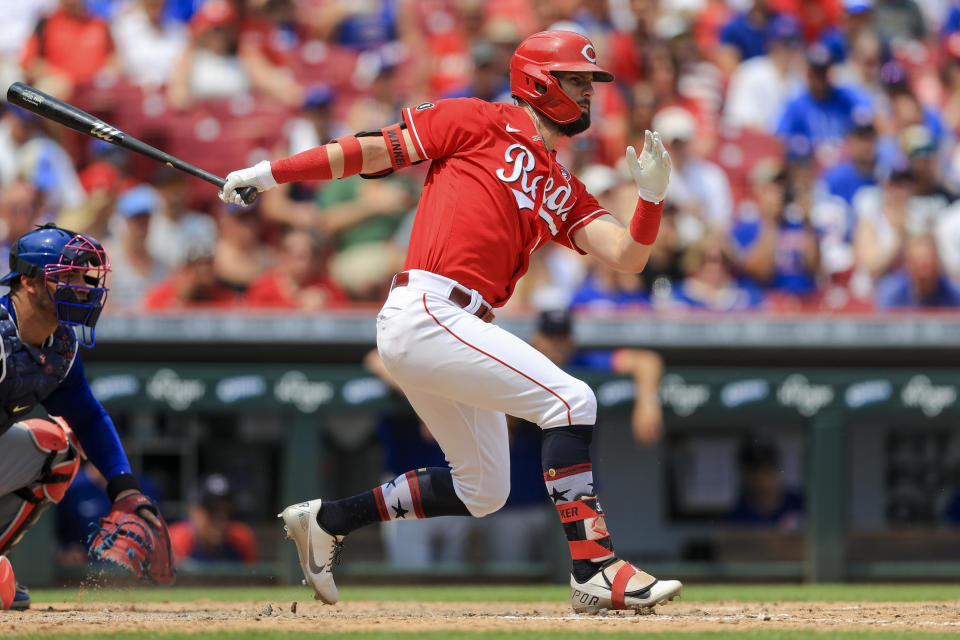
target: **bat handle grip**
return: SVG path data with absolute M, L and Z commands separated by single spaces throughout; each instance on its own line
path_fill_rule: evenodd
M 258 196 L 258 192 L 256 188 L 252 186 L 248 186 L 237 190 L 238 193 L 241 197 L 244 203 L 248 205 L 255 201 Z

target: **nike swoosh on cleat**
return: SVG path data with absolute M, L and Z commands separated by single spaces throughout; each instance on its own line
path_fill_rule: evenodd
M 30 408 L 30 407 L 31 406 L 28 405 L 24 406 L 16 406 L 13 408 L 13 412 L 15 413 L 24 411 Z
M 308 528 L 308 564 L 310 571 L 317 574 L 322 573 L 325 565 L 318 566 L 315 561 L 313 550 L 312 540 L 312 536 Z
M 522 129 L 515 128 L 513 127 L 509 124 L 507 124 L 505 128 L 507 132 L 520 132 L 521 130 Z

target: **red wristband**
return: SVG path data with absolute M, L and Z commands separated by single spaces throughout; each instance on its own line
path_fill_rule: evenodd
M 341 178 L 351 177 L 360 173 L 363 165 L 363 155 L 360 141 L 354 136 L 346 136 L 335 139 L 334 142 L 339 143 L 343 152 L 344 158 L 344 168 Z
M 402 136 L 402 128 L 401 124 L 397 123 L 384 128 L 381 131 L 387 147 L 393 169 L 398 170 L 410 165 L 410 159 L 409 154 Z
M 655 242 L 658 232 L 662 215 L 662 202 L 656 203 L 652 203 L 640 198 L 636 209 L 630 224 L 629 230 L 632 238 L 638 243 L 646 245 L 651 245 Z
M 280 183 L 315 180 L 328 180 L 332 178 L 332 174 L 327 151 L 325 146 L 322 145 L 292 156 L 271 162 L 271 170 L 275 180 Z

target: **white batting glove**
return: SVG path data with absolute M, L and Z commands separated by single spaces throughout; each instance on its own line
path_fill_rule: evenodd
M 628 146 L 626 150 L 626 158 L 628 167 L 638 189 L 640 197 L 649 202 L 657 203 L 663 201 L 667 187 L 672 166 L 672 161 L 661 140 L 659 133 L 646 130 L 643 149 L 638 159 L 634 146 Z
M 252 186 L 260 192 L 276 187 L 277 183 L 273 176 L 269 161 L 265 160 L 251 167 L 229 173 L 226 177 L 226 181 L 219 194 L 220 199 L 225 202 L 240 205 L 245 205 L 237 190 L 245 187 Z

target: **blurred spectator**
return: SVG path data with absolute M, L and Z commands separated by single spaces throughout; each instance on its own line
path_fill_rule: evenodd
M 607 68 L 613 73 L 617 81 L 626 87 L 632 87 L 645 78 L 647 62 L 645 57 L 651 43 L 658 39 L 655 29 L 659 6 L 657 0 L 629 0 L 629 16 L 630 20 L 618 25 L 611 33 L 606 47 L 599 49 L 605 52 L 609 49 Z M 716 33 L 704 33 L 715 42 Z M 725 7 L 724 2 L 716 3 Z M 728 14 L 728 9 L 723 15 Z
M 740 63 L 733 72 L 728 84 L 724 109 L 724 125 L 749 129 L 773 135 L 787 102 L 802 91 L 804 87 L 802 44 L 799 22 L 790 15 L 778 15 L 771 21 L 766 36 L 768 53 L 753 57 Z
M 397 23 L 400 28 L 403 45 L 402 52 L 411 55 L 416 75 L 413 88 L 419 96 L 441 96 L 469 83 L 471 66 L 470 44 L 464 29 L 464 19 L 471 10 L 471 3 L 454 0 L 433 0 L 429 2 L 401 2 L 396 5 L 398 12 Z M 392 47 L 380 47 L 380 54 L 389 53 L 396 61 L 399 51 Z
M 929 229 L 949 205 L 956 199 L 956 195 L 943 183 L 938 156 L 938 146 L 933 134 L 926 125 L 914 125 L 903 130 L 900 134 L 901 146 L 908 159 L 908 166 L 914 178 L 914 191 L 909 203 L 911 219 L 924 228 Z
M 884 54 L 881 42 L 874 31 L 866 30 L 857 34 L 851 42 L 851 49 L 846 62 L 837 66 L 834 73 L 834 79 L 836 84 L 854 89 L 866 96 L 874 104 L 882 102 L 885 89 L 882 83 L 880 73 Z M 839 58 L 833 57 L 839 62 Z
M 353 82 L 362 92 L 350 104 L 345 120 L 346 127 L 351 131 L 376 130 L 396 122 L 401 109 L 406 103 L 406 94 L 400 82 L 398 61 L 389 56 L 371 53 L 362 55 L 358 60 Z
M 653 129 L 659 132 L 671 155 L 674 164 L 666 197 L 677 207 L 676 225 L 680 240 L 685 245 L 695 243 L 710 229 L 724 230 L 730 228 L 733 209 L 732 197 L 729 181 L 723 170 L 714 163 L 699 157 L 695 140 L 697 132 L 695 119 L 690 112 L 680 107 L 668 107 L 658 112 L 652 121 Z
M 232 519 L 233 496 L 228 479 L 223 474 L 215 473 L 203 478 L 199 487 L 190 501 L 189 519 L 172 524 L 169 528 L 171 544 L 176 564 L 180 566 L 189 565 L 199 565 L 212 562 L 241 562 L 245 564 L 255 564 L 259 557 L 254 533 L 249 525 Z
M 509 76 L 503 71 L 509 68 L 509 59 L 499 54 L 499 50 L 494 44 L 487 42 L 479 42 L 472 47 L 473 70 L 469 83 L 461 87 L 456 87 L 443 96 L 444 98 L 475 97 L 490 102 L 503 102 L 512 103 L 509 85 Z
M 741 61 L 766 54 L 767 32 L 776 13 L 771 0 L 754 0 L 748 9 L 738 13 L 721 28 L 720 35 L 721 47 L 717 55 L 717 62 L 727 76 Z
M 120 66 L 127 81 L 132 84 L 151 89 L 157 89 L 165 86 L 175 63 L 187 45 L 188 35 L 182 22 L 164 15 L 165 0 L 133 0 L 112 22 L 111 31 L 116 47 Z
M 271 248 L 264 240 L 259 215 L 259 207 L 256 201 L 253 205 L 245 207 L 228 204 L 218 204 L 219 216 L 219 230 L 214 255 L 214 269 L 217 279 L 240 293 L 244 292 L 251 282 L 272 266 L 273 256 Z
M 14 2 L 0 2 L 0 85 L 5 87 L 14 82 L 23 79 L 20 59 L 23 47 L 25 43 L 31 35 L 37 22 L 40 17 L 53 11 L 57 6 L 59 0 L 21 0 Z
M 936 242 L 931 234 L 910 235 L 904 242 L 903 257 L 903 268 L 885 277 L 877 283 L 875 301 L 878 309 L 886 309 L 902 307 L 960 307 L 960 289 L 944 275 L 938 255 Z
M 296 64 L 296 54 L 300 43 L 302 27 L 295 21 L 294 5 L 292 0 L 263 0 L 247 5 L 255 9 L 252 15 L 247 15 L 239 40 L 239 56 L 254 86 L 265 96 L 278 103 L 288 107 L 298 107 L 304 102 L 305 90 L 294 76 L 293 69 Z
M 741 311 L 759 307 L 764 303 L 763 293 L 756 285 L 735 275 L 732 253 L 723 233 L 714 232 L 708 234 L 685 252 L 682 263 L 685 278 L 673 287 L 673 298 L 675 302 L 688 307 L 716 311 Z
M 28 81 L 36 88 L 69 101 L 76 87 L 91 83 L 98 74 L 115 69 L 114 47 L 108 23 L 102 19 L 92 16 L 87 10 L 84 0 L 60 0 L 59 8 L 53 13 L 38 20 L 33 33 L 25 45 L 21 60 Z
M 192 308 L 227 308 L 237 305 L 237 293 L 216 279 L 214 268 L 213 248 L 195 244 L 188 250 L 183 263 L 169 276 L 146 291 L 142 308 L 152 311 L 159 311 Z
M 940 259 L 945 272 L 954 282 L 960 283 L 960 203 L 955 203 L 942 212 L 932 230 L 937 242 Z
M 191 38 L 173 67 L 168 82 L 168 100 L 174 108 L 184 110 L 196 102 L 214 98 L 229 98 L 248 92 L 251 88 L 251 79 L 237 55 L 239 22 L 235 7 L 227 0 L 207 0 L 189 22 Z
M 857 124 L 849 130 L 846 139 L 846 159 L 825 172 L 822 178 L 829 193 L 842 198 L 851 206 L 855 195 L 861 187 L 877 185 L 879 167 L 877 163 L 876 144 L 877 132 L 873 122 L 868 120 Z
M 44 215 L 50 218 L 61 207 L 79 207 L 86 197 L 79 181 L 73 161 L 64 149 L 46 135 L 41 128 L 41 119 L 29 111 L 7 104 L 0 125 L 0 185 L 6 184 L 19 177 L 29 180 L 44 196 Z
M 253 281 L 247 291 L 246 303 L 252 307 L 313 310 L 341 306 L 347 302 L 346 294 L 325 274 L 324 264 L 316 240 L 310 231 L 293 228 L 286 231 L 281 241 L 275 267 Z
M 24 180 L 20 179 L 0 188 L 0 255 L 7 255 L 12 242 L 35 227 L 40 224 L 40 194 L 32 185 Z
M 915 0 L 874 0 L 874 5 L 872 26 L 884 41 L 891 42 L 922 39 L 927 32 L 923 15 Z
M 862 32 L 872 31 L 873 7 L 873 0 L 843 0 L 843 14 L 839 23 L 823 30 L 820 35 L 820 41 L 829 48 L 835 60 L 839 62 L 846 59 L 850 43 Z
M 169 273 L 168 269 L 150 253 L 147 240 L 151 223 L 161 206 L 159 197 L 153 188 L 147 185 L 140 185 L 125 192 L 118 201 L 109 239 L 105 243 L 111 262 L 112 271 L 109 275 L 110 304 L 107 308 L 107 313 L 119 308 L 131 309 L 138 305 L 147 290 L 160 281 Z
M 321 39 L 362 51 L 375 50 L 397 39 L 398 2 L 344 2 L 340 0 L 319 0 L 315 17 L 317 22 L 313 25 L 317 34 Z
M 585 276 L 582 283 L 573 293 L 570 303 L 571 309 L 589 311 L 593 313 L 603 313 L 613 311 L 636 311 L 650 306 L 650 297 L 645 287 L 643 278 L 637 274 L 616 271 L 597 260 L 591 259 Z
M 869 113 L 870 105 L 867 98 L 848 88 L 836 86 L 830 79 L 829 72 L 834 60 L 828 48 L 820 43 L 815 43 L 807 49 L 807 76 L 808 88 L 788 103 L 777 127 L 777 135 L 783 138 L 789 148 L 799 142 L 813 148 L 818 162 L 825 166 L 831 166 L 839 160 L 839 153 L 844 137 L 855 122 L 855 115 Z
M 79 175 L 80 182 L 88 195 L 79 207 L 61 209 L 56 221 L 61 227 L 100 238 L 107 238 L 109 222 L 114 212 L 118 197 L 124 186 L 124 178 L 120 171 L 114 164 L 104 161 L 96 161 L 83 169 Z
M 732 525 L 754 527 L 770 527 L 782 530 L 796 530 L 802 528 L 804 523 L 804 500 L 801 493 L 785 486 L 780 465 L 780 453 L 774 443 L 749 438 L 741 444 L 738 455 L 740 486 L 740 496 L 737 503 L 726 516 L 726 522 Z
M 887 182 L 879 187 L 861 189 L 854 201 L 856 224 L 853 240 L 858 277 L 865 279 L 866 285 L 859 285 L 858 292 L 862 295 L 868 294 L 873 282 L 898 266 L 901 258 L 902 244 L 908 228 L 909 202 L 915 187 L 912 173 L 908 171 L 899 171 L 893 173 Z
M 886 86 L 886 100 L 878 114 L 878 128 L 883 136 L 878 149 L 882 163 L 901 168 L 909 163 L 910 148 L 915 144 L 914 139 L 920 141 L 923 136 L 916 136 L 913 140 L 902 137 L 904 133 L 918 126 L 926 128 L 929 133 L 928 141 L 937 149 L 945 134 L 942 120 L 938 111 L 923 106 L 908 83 L 906 71 L 896 63 L 889 63 L 883 67 L 890 68 Z
M 309 86 L 299 115 L 289 120 L 286 125 L 287 139 L 285 146 L 281 146 L 275 151 L 278 158 L 296 154 L 324 144 L 347 133 L 342 123 L 333 116 L 333 109 L 336 93 L 333 88 L 323 83 Z M 322 228 L 322 220 L 315 204 L 319 182 L 309 183 L 284 183 L 262 194 L 260 208 L 265 219 L 279 224 L 307 229 Z
M 171 167 L 162 166 L 155 172 L 152 183 L 160 197 L 160 206 L 151 219 L 147 242 L 150 253 L 168 269 L 174 269 L 183 262 L 188 250 L 198 245 L 211 248 L 215 246 L 217 237 L 216 222 L 207 214 L 192 211 L 187 208 L 188 185 L 185 175 Z
M 787 203 L 786 176 L 777 161 L 758 163 L 751 173 L 751 201 L 745 202 L 732 231 L 738 265 L 744 274 L 763 286 L 786 296 L 802 298 L 814 294 L 820 263 L 818 239 L 809 217 L 809 211 L 793 203 Z
M 405 178 L 391 176 L 376 180 L 353 178 L 328 183 L 318 196 L 322 229 L 333 239 L 337 250 L 330 264 L 331 275 L 354 301 L 379 301 L 384 286 L 389 283 L 389 278 L 401 268 L 403 257 L 391 240 L 413 205 L 414 199 L 411 186 Z

